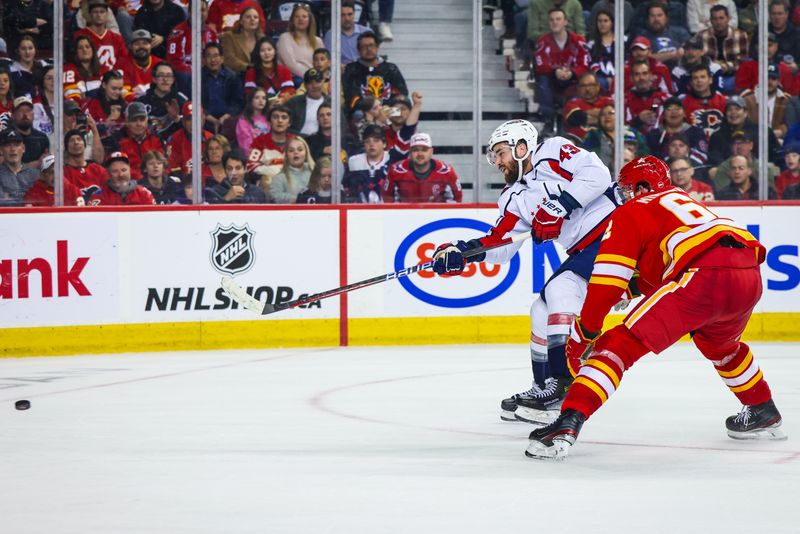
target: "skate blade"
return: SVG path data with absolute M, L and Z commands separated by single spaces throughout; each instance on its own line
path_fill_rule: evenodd
M 727 431 L 729 437 L 738 440 L 771 440 L 778 441 L 787 440 L 788 436 L 783 431 L 780 427 L 781 422 L 765 428 L 756 429 L 746 432 Z
M 515 412 L 501 409 L 501 412 L 500 419 L 504 421 L 515 422 L 519 420 L 515 417 Z
M 529 445 L 525 451 L 525 455 L 530 458 L 542 460 L 551 460 L 562 461 L 568 456 L 571 445 L 568 441 L 555 439 L 557 440 L 553 440 L 553 445 L 549 447 L 538 441 L 534 440 L 529 440 Z
M 560 414 L 560 408 L 551 410 L 537 410 L 518 405 L 516 410 L 514 413 L 517 420 L 536 425 L 545 426 L 555 421 Z

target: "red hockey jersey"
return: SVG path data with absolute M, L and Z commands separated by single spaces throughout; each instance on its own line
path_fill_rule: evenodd
M 26 205 L 30 205 L 38 207 L 54 206 L 55 202 L 55 192 L 53 187 L 49 186 L 41 180 L 37 180 L 25 194 L 23 201 Z M 74 206 L 78 205 L 78 199 L 84 200 L 79 189 L 67 181 L 64 181 L 64 206 Z
M 256 80 L 256 73 L 254 67 L 248 67 L 245 74 L 245 80 L 244 89 L 248 94 L 260 86 L 266 91 L 269 98 L 274 97 L 280 94 L 290 96 L 296 93 L 291 71 L 283 65 L 278 65 L 272 76 L 267 77 L 263 85 L 259 85 Z
M 118 60 L 114 70 L 120 71 L 123 75 L 123 93 L 125 100 L 129 103 L 145 94 L 153 82 L 153 77 L 152 73 L 155 67 L 164 60 L 152 55 L 145 67 L 140 67 L 129 55 Z
M 708 138 L 719 129 L 725 116 L 727 97 L 719 93 L 713 92 L 710 97 L 702 98 L 695 96 L 692 91 L 684 97 L 683 102 L 684 109 L 687 122 L 691 125 L 696 126 L 704 130 Z
M 190 26 L 187 20 L 176 26 L 170 33 L 167 39 L 167 53 L 166 60 L 179 72 L 183 72 L 187 73 L 191 72 L 192 56 L 192 35 Z M 208 43 L 219 43 L 219 37 L 217 33 L 208 26 L 204 26 L 202 40 L 202 50 Z
M 652 86 L 669 95 L 674 94 L 675 88 L 670 70 L 665 64 L 649 56 L 648 61 L 652 77 Z M 627 60 L 625 64 L 625 87 L 633 87 L 631 75 L 631 61 Z M 613 91 L 613 82 L 610 90 Z
M 280 171 L 284 161 L 283 156 L 286 144 L 279 145 L 274 142 L 271 131 L 270 133 L 260 135 L 253 140 L 248 158 L 247 171 L 265 175 L 273 175 Z M 295 136 L 291 134 L 287 134 L 287 142 Z
M 167 143 L 168 171 L 185 175 L 188 174 L 191 167 L 192 149 L 191 141 L 184 128 L 182 128 L 171 136 Z M 201 154 L 205 152 L 205 145 L 207 140 L 213 136 L 209 131 L 202 130 L 203 140 Z
M 151 192 L 146 188 L 132 181 L 130 191 L 123 195 L 115 191 L 105 184 L 102 189 L 91 196 L 87 204 L 91 206 L 96 206 L 100 205 L 107 206 L 130 205 L 155 205 L 155 200 Z
M 164 154 L 164 148 L 159 138 L 153 134 L 147 133 L 143 140 L 138 141 L 126 135 L 120 137 L 118 141 L 118 150 L 127 154 L 130 162 L 130 170 L 132 178 L 137 181 L 142 179 L 141 164 L 144 154 L 150 151 L 157 151 Z
M 101 67 L 100 72 L 95 76 L 84 78 L 80 73 L 75 65 L 70 63 L 64 66 L 63 79 L 64 97 L 68 98 L 80 103 L 86 98 L 86 92 L 100 89 L 102 76 L 109 70 L 105 67 Z
M 585 45 L 585 40 L 581 35 L 569 31 L 567 40 L 563 49 L 559 47 L 551 33 L 543 34 L 537 41 L 535 55 L 535 73 L 542 75 L 552 75 L 557 68 L 564 67 L 573 71 L 575 80 L 589 68 L 589 57 Z
M 421 181 L 416 176 L 412 170 L 410 160 L 406 159 L 395 164 L 390 167 L 387 178 L 383 183 L 383 190 L 382 195 L 385 203 L 402 202 L 430 203 L 462 202 L 462 189 L 457 175 L 452 167 L 438 160 L 430 160 L 433 167 L 428 177 Z
M 238 21 L 242 12 L 249 7 L 253 7 L 258 11 L 262 32 L 266 33 L 266 18 L 261 6 L 257 0 L 242 0 L 238 1 L 230 0 L 215 0 L 211 5 L 206 23 L 213 26 L 218 33 L 233 29 Z
M 669 96 L 658 89 L 654 89 L 649 91 L 641 92 L 633 90 L 626 92 L 625 97 L 625 123 L 633 126 L 641 131 L 645 135 L 658 125 L 663 111 L 663 104 Z M 645 110 L 650 110 L 654 111 L 656 115 L 655 122 L 648 124 L 642 122 L 639 118 L 639 114 Z
M 121 35 L 110 30 L 106 30 L 102 35 L 98 35 L 92 30 L 87 27 L 77 31 L 73 36 L 74 39 L 82 35 L 88 36 L 95 48 L 99 62 L 104 67 L 109 70 L 114 68 L 117 62 L 122 58 L 128 56 L 128 49 Z
M 103 166 L 93 162 L 88 162 L 85 167 L 77 167 L 66 164 L 64 166 L 64 182 L 71 184 L 80 190 L 83 190 L 92 186 L 102 186 L 108 178 L 107 172 Z
M 635 271 L 639 272 L 640 286 L 648 296 L 657 291 L 667 292 L 680 285 L 684 271 L 691 266 L 694 259 L 717 243 L 723 236 L 729 236 L 753 251 L 760 264 L 765 258 L 766 250 L 752 234 L 729 219 L 719 217 L 705 206 L 691 198 L 688 194 L 677 188 L 672 188 L 664 192 L 642 196 L 628 202 L 613 212 L 600 247 L 589 283 L 587 296 L 581 314 L 581 320 L 587 331 L 602 331 L 603 320 L 613 305 L 619 301 Z
M 563 115 L 565 119 L 566 132 L 579 138 L 584 139 L 590 129 L 589 125 L 574 126 L 570 126 L 567 119 L 576 111 L 588 111 L 594 109 L 600 109 L 607 105 L 614 105 L 613 97 L 599 96 L 592 104 L 578 97 L 570 99 L 564 107 Z

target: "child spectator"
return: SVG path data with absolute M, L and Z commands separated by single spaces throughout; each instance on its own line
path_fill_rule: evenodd
M 236 126 L 236 135 L 239 148 L 246 153 L 249 153 L 253 139 L 270 131 L 270 126 L 265 111 L 267 108 L 267 93 L 263 88 L 259 87 L 247 95 L 247 101 L 242 115 L 238 118 Z
M 797 184 L 800 184 L 800 145 L 796 145 L 784 146 L 784 157 L 786 169 L 776 179 L 775 189 L 780 198 L 799 198 L 793 193 L 789 196 L 784 195 L 791 186 L 799 190 Z
M 64 65 L 64 97 L 71 99 L 79 104 L 84 102 L 99 90 L 103 75 L 109 70 L 100 64 L 94 45 L 89 37 L 84 34 L 74 39 L 72 62 Z
M 311 174 L 314 168 L 314 162 L 311 157 L 309 149 L 304 139 L 300 137 L 293 137 L 287 144 L 284 154 L 284 161 L 281 172 L 273 177 L 269 186 L 269 198 L 276 203 L 295 203 L 299 194 L 308 187 Z
M 54 178 L 55 162 L 55 155 L 48 155 L 43 158 L 39 178 L 28 190 L 23 198 L 23 203 L 28 206 L 43 207 L 54 206 L 55 202 Z M 67 181 L 63 182 L 63 191 L 64 205 L 68 206 L 85 205 L 80 191 L 73 185 Z
M 201 85 L 202 105 L 206 114 L 206 128 L 214 132 L 218 132 L 225 121 L 231 117 L 239 114 L 243 105 L 242 83 L 236 73 L 224 66 L 224 59 L 222 46 L 216 43 L 210 43 L 203 51 L 203 67 L 201 77 Z
M 267 203 L 267 198 L 261 187 L 245 182 L 246 162 L 244 154 L 237 150 L 228 152 L 222 157 L 226 175 L 222 182 L 208 184 L 204 190 L 204 197 L 209 204 L 238 204 Z
M 417 133 L 410 139 L 410 157 L 391 166 L 383 186 L 382 196 L 385 203 L 411 202 L 424 203 L 462 202 L 462 188 L 455 170 L 450 166 L 439 160 L 433 159 L 433 148 L 432 141 L 429 135 L 424 133 Z
M 109 177 L 101 189 L 90 196 L 88 205 L 93 206 L 102 205 L 106 206 L 123 205 L 155 205 L 155 200 L 149 190 L 139 184 L 132 178 L 131 163 L 127 155 L 122 152 L 112 152 L 106 161 L 106 167 Z
M 727 94 L 733 92 L 735 84 L 735 74 L 740 64 L 747 56 L 749 48 L 749 38 L 745 32 L 731 27 L 731 19 L 727 7 L 718 4 L 711 8 L 711 27 L 699 33 L 698 38 L 702 39 L 705 48 L 704 53 L 722 67 L 723 91 Z
M 144 154 L 141 166 L 142 177 L 139 181 L 139 185 L 145 187 L 153 196 L 156 204 L 162 205 L 169 204 L 187 204 L 191 203 L 187 196 L 180 178 L 175 176 L 166 174 L 167 160 L 161 152 L 155 151 L 151 151 Z
M 389 152 L 391 164 L 402 160 L 408 157 L 411 138 L 416 132 L 423 103 L 423 94 L 415 90 L 412 94 L 413 105 L 411 105 L 407 97 L 399 95 L 389 101 L 388 125 L 384 126 L 387 140 L 387 148 Z
M 279 38 L 277 44 L 277 50 L 279 59 L 292 73 L 295 78 L 302 78 L 305 72 L 313 66 L 313 51 L 325 45 L 317 35 L 317 27 L 315 18 L 307 4 L 296 3 L 292 11 L 288 28 Z
M 72 37 L 77 40 L 80 36 L 85 35 L 91 40 L 97 53 L 100 64 L 107 69 L 113 69 L 119 59 L 128 55 L 125 42 L 120 34 L 110 30 L 106 27 L 109 11 L 105 0 L 88 0 L 89 15 L 86 28 L 79 30 Z
M 307 188 L 300 193 L 297 197 L 296 203 L 301 204 L 330 204 L 332 200 L 332 162 L 330 156 L 323 156 L 317 161 L 311 174 Z
M 166 41 L 172 30 L 186 19 L 186 14 L 183 9 L 170 0 L 144 0 L 143 4 L 139 9 L 134 19 L 134 28 L 147 30 L 152 36 L 152 54 L 163 59 L 167 54 Z
M 714 201 L 714 195 L 713 190 L 710 185 L 693 179 L 694 175 L 694 169 L 689 159 L 685 157 L 677 157 L 670 160 L 669 164 L 671 180 L 673 185 L 681 189 L 694 199 L 703 202 Z
M 320 48 L 314 51 L 313 60 L 313 68 L 322 73 L 323 82 L 322 91 L 325 96 L 330 95 L 331 91 L 331 59 L 330 52 L 324 48 Z M 297 94 L 303 94 L 307 91 L 304 83 L 297 90 Z
M 343 177 L 344 198 L 345 202 L 354 203 L 382 203 L 382 196 L 383 183 L 387 176 L 389 168 L 389 155 L 386 149 L 386 136 L 381 126 L 371 125 L 364 130 L 363 137 L 363 153 L 352 156 L 348 159 L 348 168 Z
M 259 11 L 253 7 L 247 7 L 242 12 L 233 29 L 222 33 L 220 37 L 220 42 L 224 51 L 224 65 L 241 76 L 245 73 L 250 63 L 253 51 L 258 43 L 264 35 L 261 28 Z
M 276 49 L 269 37 L 262 37 L 258 42 L 251 55 L 250 64 L 245 74 L 245 90 L 247 94 L 258 88 L 263 88 L 266 92 L 268 100 L 272 103 L 278 103 L 285 104 L 295 93 L 295 88 L 291 73 L 287 67 L 278 63 Z

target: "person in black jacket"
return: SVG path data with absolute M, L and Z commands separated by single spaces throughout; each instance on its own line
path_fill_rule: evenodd
M 170 0 L 146 0 L 138 11 L 134 19 L 134 29 L 147 29 L 152 35 L 152 54 L 163 59 L 167 56 L 166 42 L 167 38 L 175 27 L 186 19 L 184 11 L 177 5 Z
M 16 50 L 21 37 L 26 34 L 35 36 L 37 49 L 52 49 L 53 28 L 52 24 L 53 12 L 52 2 L 44 0 L 10 0 L 3 2 L 4 36 L 7 41 L 7 50 Z
M 758 125 L 749 119 L 745 101 L 740 95 L 735 95 L 728 98 L 726 105 L 725 117 L 718 130 L 710 136 L 708 146 L 708 164 L 715 167 L 732 156 L 733 137 L 736 132 L 743 131 L 754 141 L 754 152 L 758 152 Z M 779 143 L 772 129 L 767 129 L 768 143 L 768 161 L 777 164 L 781 163 L 778 151 Z
M 406 82 L 398 67 L 393 63 L 386 61 L 378 55 L 380 43 L 376 35 L 372 32 L 364 32 L 358 36 L 357 45 L 360 60 L 348 64 L 343 75 L 343 83 L 345 95 L 345 102 L 348 109 L 352 110 L 354 106 L 362 97 L 373 96 L 384 104 L 388 103 L 389 99 L 400 94 L 408 97 L 408 90 Z
M 266 193 L 257 185 L 250 184 L 245 181 L 245 175 L 247 159 L 238 149 L 226 153 L 223 157 L 223 164 L 227 176 L 219 183 L 210 182 L 204 189 L 204 196 L 206 201 L 211 204 L 242 204 L 267 203 Z

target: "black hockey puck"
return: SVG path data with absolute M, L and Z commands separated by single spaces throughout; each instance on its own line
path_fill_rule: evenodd
M 30 401 L 26 400 L 19 400 L 15 402 L 15 408 L 18 410 L 26 410 L 30 408 Z

